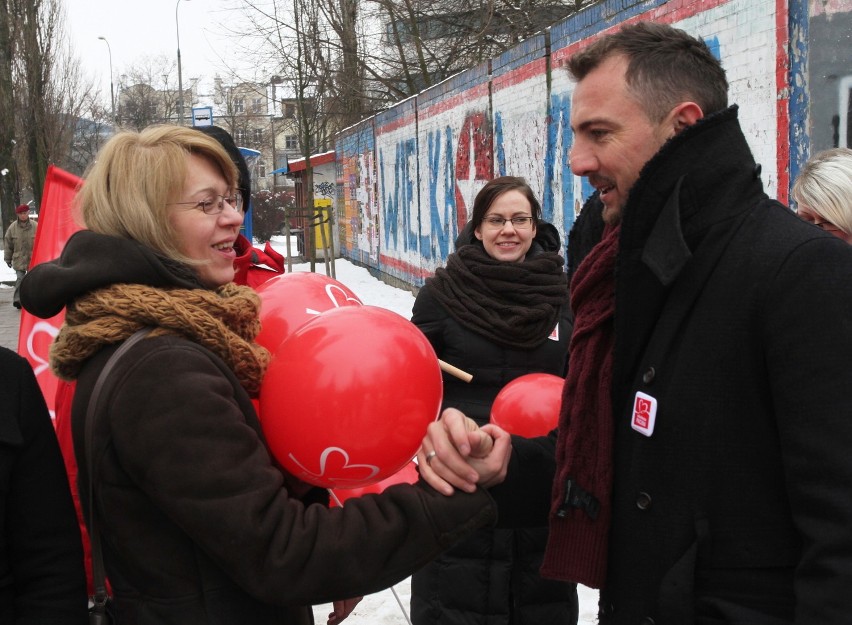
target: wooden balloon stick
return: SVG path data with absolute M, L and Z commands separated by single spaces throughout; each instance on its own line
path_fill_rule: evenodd
M 465 382 L 469 383 L 472 379 L 472 374 L 466 372 L 442 360 L 438 359 L 441 370 Z

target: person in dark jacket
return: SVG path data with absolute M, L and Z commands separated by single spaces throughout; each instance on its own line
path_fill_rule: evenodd
M 234 285 L 234 243 L 243 217 L 235 166 L 218 142 L 190 128 L 161 126 L 114 135 L 103 147 L 75 201 L 87 228 L 71 236 L 59 259 L 39 265 L 24 278 L 21 302 L 30 313 L 47 319 L 66 307 L 65 321 L 51 349 L 51 366 L 60 378 L 77 380 L 72 409 L 72 427 L 81 493 L 88 493 L 89 454 L 93 455 L 94 507 L 82 496 L 88 523 L 96 519 L 118 623 L 299 625 L 313 622 L 309 604 L 338 602 L 329 623 L 343 620 L 355 604 L 345 599 L 371 593 L 398 582 L 472 530 L 494 521 L 495 509 L 486 491 L 448 499 L 423 484 L 397 486 L 332 509 L 311 503 L 326 501 L 325 491 L 297 481 L 270 459 L 252 402 L 257 395 L 270 354 L 253 340 L 259 331 L 259 297 L 250 287 Z M 93 436 L 90 450 L 85 433 L 89 398 L 105 363 L 123 341 L 146 326 L 155 329 L 111 369 L 92 420 Z
M 846 383 L 852 343 L 852 246 L 799 220 L 786 206 L 768 198 L 739 121 L 737 106 L 728 107 L 725 72 L 703 41 L 664 24 L 636 23 L 601 38 L 569 59 L 567 67 L 577 81 L 572 102 L 572 172 L 586 176 L 599 192 L 605 228 L 602 239 L 581 262 L 571 283 L 575 328 L 557 439 L 512 440 L 511 451 L 500 442 L 507 437 L 491 426 L 492 441 L 485 444 L 474 422 L 456 411 L 431 427 L 420 454 L 438 453 L 421 472 L 441 490 L 493 484 L 502 525 L 549 516 L 551 529 L 542 574 L 601 587 L 600 622 L 607 625 L 746 623 L 753 625 L 847 624 L 852 610 L 852 481 L 852 386 Z M 479 457 L 464 461 L 471 449 Z
M 0 348 L 0 399 L 3 407 L 0 411 L 0 623 L 11 625 L 38 624 L 53 625 L 85 625 L 88 621 L 87 597 L 80 536 L 61 455 L 46 404 L 28 361 L 5 348 Z
M 481 425 L 489 423 L 492 404 L 501 388 L 528 372 L 565 376 L 570 333 L 567 279 L 564 272 L 557 229 L 541 220 L 541 206 L 524 178 L 505 176 L 489 181 L 476 196 L 471 217 L 457 239 L 456 250 L 419 291 L 413 307 L 412 321 L 425 333 L 440 359 L 472 375 L 470 383 L 444 373 L 443 408 L 458 408 Z M 548 532 L 544 522 L 537 528 L 492 530 L 484 528 L 434 560 L 412 576 L 411 618 L 414 625 L 434 625 L 551 623 L 569 625 L 577 622 L 577 585 L 544 579 L 538 573 Z

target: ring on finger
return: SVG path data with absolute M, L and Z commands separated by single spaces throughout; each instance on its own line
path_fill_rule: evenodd
M 431 465 L 431 462 L 433 458 L 437 455 L 437 451 L 433 450 L 429 452 L 428 452 L 425 457 L 426 461 L 427 464 Z

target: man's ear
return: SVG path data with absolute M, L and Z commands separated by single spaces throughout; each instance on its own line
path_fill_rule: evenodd
M 695 124 L 700 119 L 704 117 L 703 111 L 697 103 L 688 101 L 678 104 L 670 113 L 672 124 L 675 134 L 679 133 L 687 127 Z

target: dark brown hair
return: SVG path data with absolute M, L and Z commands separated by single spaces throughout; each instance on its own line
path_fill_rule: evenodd
M 531 207 L 534 224 L 538 224 L 541 219 L 541 206 L 533 191 L 524 178 L 512 176 L 502 176 L 490 180 L 478 193 L 474 201 L 471 219 L 474 230 L 480 226 L 488 210 L 497 198 L 508 191 L 517 190 L 524 194 Z
M 568 59 L 566 66 L 573 78 L 579 81 L 605 61 L 615 55 L 625 55 L 628 59 L 626 78 L 627 86 L 653 122 L 660 122 L 679 102 L 692 101 L 699 105 L 705 115 L 725 109 L 728 105 L 728 85 L 724 69 L 703 41 L 671 26 L 647 22 L 640 22 L 622 27 L 618 32 L 602 37 Z

